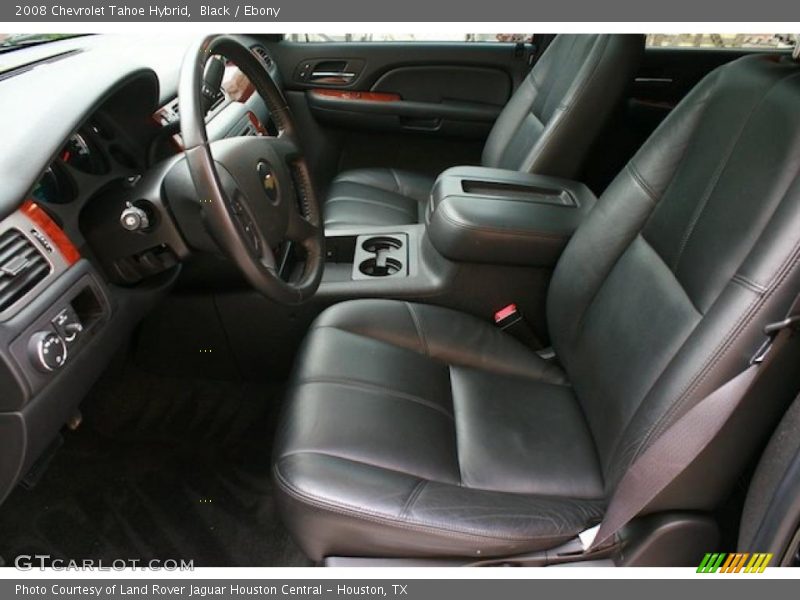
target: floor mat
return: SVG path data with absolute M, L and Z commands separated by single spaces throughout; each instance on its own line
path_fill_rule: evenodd
M 76 432 L 70 432 L 39 484 L 32 490 L 17 488 L 0 509 L 0 554 L 9 562 L 21 554 L 46 554 L 65 559 L 176 559 L 193 560 L 195 566 L 304 566 L 309 564 L 282 526 L 277 515 L 270 473 L 270 454 L 281 389 L 274 385 L 171 379 L 130 370 L 123 377 L 101 382 L 84 404 L 84 425 Z

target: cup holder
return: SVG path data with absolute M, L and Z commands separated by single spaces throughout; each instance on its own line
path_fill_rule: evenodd
M 377 253 L 382 250 L 386 251 L 387 250 L 398 249 L 402 248 L 403 244 L 402 240 L 396 237 L 382 236 L 376 236 L 368 239 L 362 243 L 362 248 L 369 253 Z
M 408 275 L 407 256 L 407 234 L 390 234 L 385 235 L 359 236 L 356 246 L 356 254 L 353 267 L 353 279 L 361 279 L 382 278 L 395 276 L 402 277 Z
M 397 259 L 380 256 L 380 252 L 378 257 L 365 260 L 359 266 L 359 270 L 364 274 L 371 277 L 382 277 L 394 275 L 403 269 L 402 263 Z

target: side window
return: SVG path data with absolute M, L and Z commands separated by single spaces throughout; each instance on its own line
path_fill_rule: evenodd
M 795 34 L 739 34 L 731 33 L 729 34 L 648 34 L 646 43 L 648 47 L 686 48 L 751 49 L 791 49 L 795 43 Z
M 415 34 L 411 33 L 355 34 L 348 34 L 332 35 L 316 33 L 303 33 L 299 34 L 286 34 L 286 39 L 293 42 L 324 43 L 361 42 L 507 42 L 531 42 L 532 34 L 516 33 L 481 34 L 473 33 L 430 33 Z

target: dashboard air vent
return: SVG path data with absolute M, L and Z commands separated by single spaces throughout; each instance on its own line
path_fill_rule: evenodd
M 9 308 L 31 290 L 49 274 L 51 267 L 44 255 L 36 248 L 30 240 L 17 229 L 11 229 L 0 235 L 0 313 Z
M 262 59 L 268 68 L 272 66 L 272 60 L 270 56 L 264 47 L 259 45 L 251 47 L 252 52 Z

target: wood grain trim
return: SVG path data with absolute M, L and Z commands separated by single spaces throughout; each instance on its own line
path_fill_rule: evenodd
M 402 99 L 400 95 L 395 93 L 343 90 L 326 89 L 322 88 L 310 90 L 313 95 L 351 101 L 391 102 L 399 101 Z
M 62 256 L 67 264 L 71 266 L 80 260 L 81 256 L 78 250 L 63 230 L 50 217 L 40 206 L 31 200 L 26 200 L 20 208 L 21 212 L 36 225 L 37 225 L 53 244 Z
M 260 136 L 267 136 L 269 135 L 266 129 L 257 116 L 252 111 L 248 111 L 247 114 L 249 120 Z

